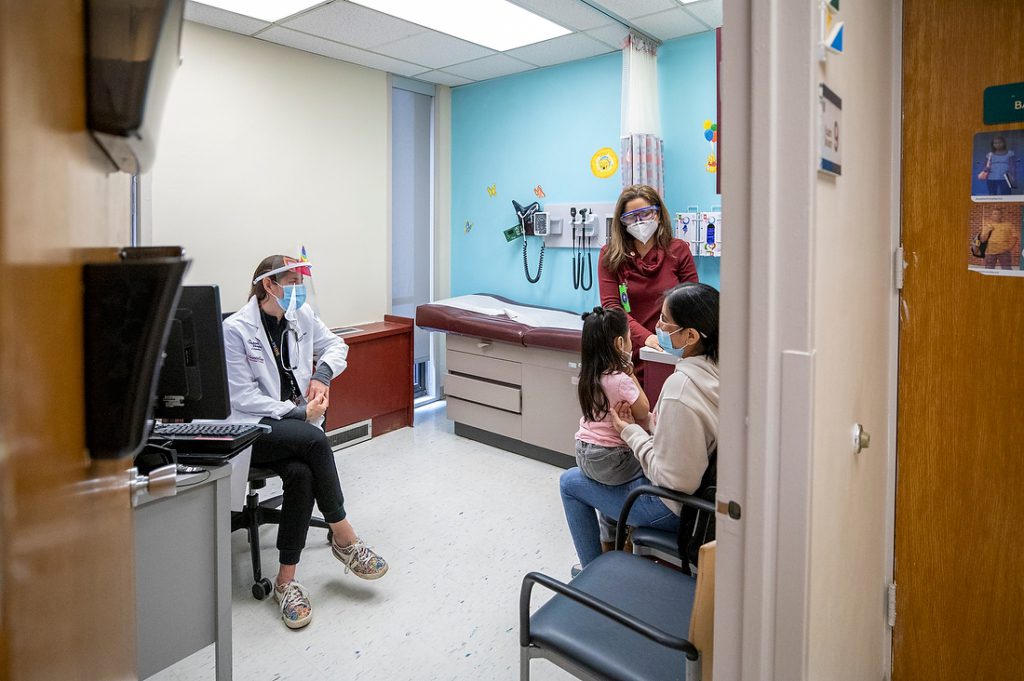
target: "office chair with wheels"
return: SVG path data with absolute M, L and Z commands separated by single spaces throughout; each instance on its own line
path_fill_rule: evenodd
M 258 490 L 265 488 L 267 480 L 278 476 L 273 470 L 249 466 L 248 474 L 248 488 L 243 509 L 232 513 L 231 526 L 232 532 L 242 529 L 246 529 L 250 547 L 253 575 L 252 595 L 258 600 L 266 599 L 273 591 L 272 581 L 262 576 L 259 531 L 260 525 L 280 523 L 281 514 L 280 507 L 284 496 L 280 494 L 260 502 Z M 309 526 L 328 529 L 327 540 L 330 544 L 333 538 L 329 525 L 321 517 L 313 516 Z
M 696 577 L 623 551 L 625 521 L 636 498 L 642 495 L 653 495 L 679 501 L 684 507 L 714 513 L 714 505 L 706 500 L 648 484 L 632 490 L 623 507 L 616 532 L 616 550 L 600 555 L 567 584 L 540 573 L 528 573 L 523 580 L 520 597 L 521 681 L 530 681 L 530 661 L 536 657 L 545 658 L 579 678 L 591 680 L 645 681 L 711 681 L 714 609 L 714 541 L 700 548 L 701 569 Z M 530 596 L 535 583 L 554 591 L 556 595 L 530 616 Z M 686 546 L 679 546 L 676 551 L 685 556 Z

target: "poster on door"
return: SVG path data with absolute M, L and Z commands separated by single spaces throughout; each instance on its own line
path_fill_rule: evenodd
M 971 197 L 973 202 L 1024 202 L 1024 149 L 1024 129 L 976 133 L 973 139 L 971 173 Z
M 968 257 L 968 269 L 985 274 L 1024 277 L 1024 254 L 1022 254 L 1022 242 L 1024 242 L 1024 203 L 993 202 L 971 203 L 969 214 Z

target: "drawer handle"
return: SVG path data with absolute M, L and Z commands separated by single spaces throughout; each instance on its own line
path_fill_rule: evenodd
M 571 378 L 570 376 L 570 381 L 571 385 L 576 386 L 578 386 L 579 382 L 579 377 L 577 376 L 572 376 Z
M 578 369 L 581 367 L 581 363 L 577 362 L 570 362 L 572 361 L 568 362 L 568 368 L 571 369 Z
M 492 344 L 488 342 L 478 342 L 477 345 L 478 349 L 485 349 L 490 348 Z

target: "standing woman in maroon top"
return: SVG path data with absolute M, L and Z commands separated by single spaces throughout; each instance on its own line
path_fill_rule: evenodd
M 639 350 L 644 346 L 659 348 L 654 328 L 659 318 L 665 292 L 682 282 L 698 282 L 696 269 L 688 245 L 681 240 L 673 238 L 669 214 L 656 190 L 648 185 L 632 185 L 623 190 L 616 204 L 610 242 L 600 250 L 598 274 L 601 305 L 605 307 L 622 307 L 627 313 L 632 343 L 636 376 L 642 380 L 644 366 L 638 362 Z

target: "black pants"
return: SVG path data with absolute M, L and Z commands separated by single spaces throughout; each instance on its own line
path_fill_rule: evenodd
M 332 523 L 345 519 L 344 501 L 333 453 L 322 430 L 302 420 L 263 418 L 260 423 L 270 426 L 272 430 L 257 439 L 252 452 L 252 465 L 272 470 L 283 479 L 283 497 L 277 543 L 281 565 L 296 565 L 304 548 L 315 499 L 326 521 Z

